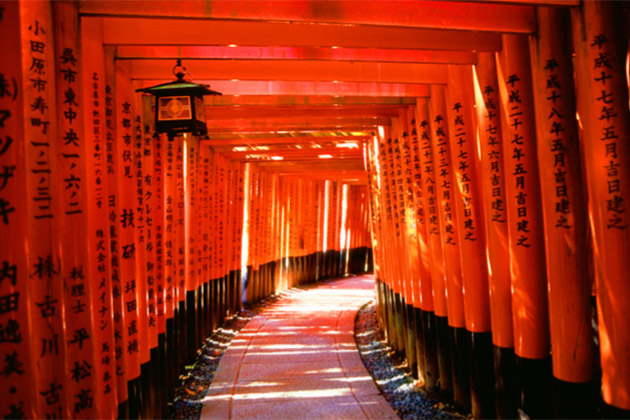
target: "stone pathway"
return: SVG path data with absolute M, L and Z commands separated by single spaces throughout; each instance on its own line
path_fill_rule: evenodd
M 382 396 L 361 361 L 353 336 L 355 313 L 366 302 L 374 298 L 374 281 L 371 275 L 335 281 L 305 290 L 294 289 L 286 293 L 286 297 L 254 317 L 235 338 L 222 358 L 206 397 L 203 401 L 201 419 L 398 419 L 397 415 Z

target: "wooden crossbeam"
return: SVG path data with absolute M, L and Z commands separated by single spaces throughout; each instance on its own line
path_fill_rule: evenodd
M 382 125 L 389 125 L 392 119 L 388 118 L 311 118 L 307 119 L 299 118 L 281 118 L 269 120 L 251 120 L 247 119 L 239 120 L 214 120 L 208 127 L 208 132 L 259 132 L 261 131 L 268 132 L 280 130 L 287 131 L 296 131 L 309 129 L 320 131 L 342 130 L 360 131 Z
M 271 96 L 261 95 L 223 95 L 221 96 L 208 96 L 204 97 L 206 104 L 216 107 L 224 106 L 228 107 L 237 105 L 268 106 L 315 106 L 319 105 L 324 106 L 338 105 L 347 106 L 358 106 L 362 105 L 387 106 L 394 105 L 407 106 L 416 104 L 416 98 L 400 97 L 370 96 L 363 97 L 349 96 L 342 97 L 338 96 L 298 95 L 275 95 Z
M 194 59 L 183 63 L 195 79 L 252 80 L 270 80 L 368 82 L 446 84 L 446 64 L 420 63 L 392 63 L 329 61 L 305 60 L 221 60 L 215 61 Z M 142 60 L 131 60 L 131 76 L 135 79 L 155 79 L 172 74 L 173 60 L 149 59 Z
M 246 119 L 302 118 L 306 119 L 317 118 L 341 118 L 360 117 L 364 118 L 369 117 L 388 117 L 393 118 L 398 116 L 399 110 L 404 110 L 407 108 L 396 106 L 356 106 L 352 105 L 326 106 L 313 106 L 297 105 L 295 106 L 225 106 L 220 107 L 210 106 L 206 106 L 206 117 L 210 125 L 213 120 Z
M 213 19 L 256 20 L 313 23 L 331 23 L 432 28 L 448 28 L 469 30 L 523 33 L 532 33 L 535 29 L 533 7 L 509 4 L 485 4 L 477 2 L 449 1 L 378 1 L 370 2 L 353 0 L 327 1 L 218 1 L 209 2 L 200 0 L 192 1 L 112 1 L 98 2 L 86 0 L 80 2 L 80 12 L 85 15 L 106 15 L 186 17 Z M 524 0 L 518 1 L 502 0 L 501 3 L 547 4 L 564 4 L 575 5 L 577 0 L 566 2 L 560 0 L 548 1 Z
M 373 139 L 370 136 L 288 136 L 286 137 L 273 137 L 243 138 L 218 139 L 202 140 L 202 144 L 206 144 L 210 146 L 219 147 L 252 146 L 264 146 L 293 145 L 328 142 L 356 142 L 360 143 Z
M 400 97 L 413 98 L 429 96 L 428 84 L 394 83 L 369 83 L 347 82 L 336 83 L 331 82 L 295 81 L 279 81 L 275 80 L 261 81 L 250 81 L 212 80 L 195 78 L 194 82 L 209 84 L 213 90 L 217 90 L 225 95 L 274 95 L 324 96 L 357 97 L 361 96 L 372 97 Z M 173 78 L 166 78 L 170 73 L 170 69 L 168 74 L 160 76 L 163 78 L 141 81 L 144 87 L 151 86 L 173 80 Z M 213 104 L 216 96 L 206 98 L 206 103 Z
M 120 59 L 178 59 L 235 60 L 291 60 L 358 61 L 414 63 L 471 64 L 476 64 L 476 54 L 468 51 L 443 51 L 389 48 L 390 49 L 364 48 L 338 48 L 313 46 L 305 47 L 255 46 L 174 46 L 167 45 L 155 46 L 121 45 L 117 48 L 116 57 Z
M 210 45 L 269 46 L 308 46 L 362 48 L 393 48 L 472 51 L 498 51 L 502 47 L 499 33 L 461 30 L 389 27 L 381 26 L 365 26 L 300 23 L 206 20 L 146 18 L 108 17 L 103 19 L 103 40 L 104 44 L 123 45 Z M 81 24 L 90 25 L 92 19 L 102 19 L 95 17 L 84 17 Z

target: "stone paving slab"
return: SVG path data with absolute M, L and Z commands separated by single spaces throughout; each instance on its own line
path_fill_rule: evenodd
M 359 308 L 374 297 L 374 282 L 371 275 L 334 281 L 308 290 L 293 290 L 282 299 L 256 316 L 243 328 L 222 357 L 213 382 L 204 401 L 200 419 L 397 419 L 398 417 L 381 394 L 361 361 L 353 336 L 355 315 Z

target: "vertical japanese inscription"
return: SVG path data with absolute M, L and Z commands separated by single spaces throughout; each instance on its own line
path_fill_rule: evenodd
M 454 117 L 453 122 L 454 130 L 453 137 L 455 141 L 451 146 L 455 148 L 452 152 L 452 157 L 456 159 L 456 173 L 460 195 L 463 205 L 463 214 L 464 218 L 463 223 L 464 234 L 463 239 L 467 241 L 476 241 L 477 239 L 475 232 L 476 229 L 475 220 L 473 216 L 473 195 L 471 183 L 470 172 L 474 172 L 473 156 L 471 156 L 467 130 L 464 116 L 462 112 L 463 105 L 459 102 L 453 104 Z
M 601 122 L 599 139 L 604 150 L 605 161 L 602 168 L 606 174 L 606 183 L 608 196 L 606 202 L 606 229 L 626 230 L 628 226 L 625 216 L 625 200 L 621 191 L 628 188 L 622 184 L 629 181 L 621 178 L 619 168 L 624 146 L 620 146 L 620 138 L 616 127 L 618 118 L 623 118 L 623 113 L 619 112 L 619 100 L 613 88 L 615 74 L 612 70 L 614 63 L 613 55 L 609 50 L 609 40 L 605 34 L 598 34 L 593 36 L 589 45 L 590 49 L 589 56 L 592 60 L 592 68 L 591 75 L 593 83 L 600 94 L 596 96 L 597 108 L 601 108 L 596 118 Z
M 504 198 L 506 193 L 503 190 L 505 180 L 503 178 L 502 152 L 500 138 L 500 122 L 498 118 L 499 115 L 496 108 L 496 90 L 490 85 L 486 85 L 483 89 L 482 95 L 485 108 L 485 113 L 483 117 L 486 121 L 486 147 L 484 147 L 486 157 L 489 164 L 489 182 L 491 186 L 491 206 L 490 210 L 492 223 L 505 223 L 506 219 L 505 214 L 506 210 Z

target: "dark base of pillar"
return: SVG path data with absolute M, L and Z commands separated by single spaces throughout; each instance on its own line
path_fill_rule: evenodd
M 403 308 L 405 319 L 405 336 L 406 340 L 405 344 L 405 353 L 409 372 L 416 380 L 418 377 L 418 366 L 416 352 L 417 331 L 415 321 L 415 313 L 414 308 L 411 304 L 407 303 L 403 297 Z
M 493 349 L 491 332 L 484 332 L 480 333 L 470 333 L 470 377 L 472 414 L 475 419 L 486 418 L 496 418 L 494 399 Z
M 169 390 L 166 379 L 167 375 L 166 343 L 166 333 L 158 334 L 158 349 L 157 347 L 158 355 L 158 370 L 156 375 L 157 379 L 157 384 L 159 388 L 158 396 L 156 402 L 159 408 L 159 418 L 168 418 L 168 410 Z
M 416 352 L 417 368 L 415 377 L 423 383 L 426 381 L 425 376 L 426 367 L 425 366 L 425 344 L 423 323 L 422 314 L 423 310 L 419 308 L 413 308 L 413 314 L 412 314 L 415 325 L 415 346 Z
M 604 403 L 602 406 L 600 413 L 598 417 L 608 419 L 630 419 L 630 410 L 626 410 L 609 405 Z
M 130 419 L 136 419 L 140 418 L 141 401 L 140 396 L 140 382 L 139 378 L 135 378 L 135 379 L 128 381 L 128 405 L 129 409 L 128 413 Z
M 530 359 L 517 356 L 515 358 L 518 377 L 519 379 L 520 400 L 518 406 L 521 411 L 530 418 L 549 418 L 553 416 L 552 401 L 552 388 L 551 357 L 540 359 Z
M 494 352 L 495 403 L 496 413 L 496 417 L 500 419 L 512 419 L 517 417 L 517 401 L 516 397 L 518 394 L 516 380 L 515 354 L 513 348 L 506 348 L 493 346 Z
M 456 405 L 461 411 L 466 413 L 470 412 L 471 404 L 469 357 L 470 351 L 469 347 L 470 339 L 470 333 L 464 328 L 458 328 L 450 327 L 450 338 L 452 361 L 453 387 L 453 398 Z
M 425 388 L 430 394 L 439 393 L 439 381 L 440 375 L 438 349 L 437 324 L 437 318 L 433 312 L 422 311 L 422 319 L 424 334 L 425 374 Z
M 186 301 L 185 296 L 183 300 L 179 301 L 178 305 L 177 328 L 177 343 L 178 347 L 177 352 L 178 356 L 177 361 L 177 372 L 180 372 L 183 367 L 186 363 L 187 357 L 187 328 L 186 324 L 187 320 L 187 314 Z
M 126 401 L 118 403 L 118 410 L 117 419 L 128 419 L 130 418 L 129 411 L 129 404 L 127 399 Z
M 555 418 L 564 419 L 574 419 L 579 418 L 588 419 L 597 417 L 597 409 L 601 404 L 601 398 L 598 381 L 593 381 L 585 383 L 573 383 L 560 380 L 554 377 L 553 380 L 553 412 Z
M 449 336 L 450 334 L 447 317 L 436 316 L 436 329 L 438 357 L 440 395 L 446 400 L 451 400 L 453 397 L 453 387 L 451 366 L 451 352 Z
M 193 362 L 196 357 L 196 350 L 199 344 L 198 342 L 196 318 L 197 312 L 197 290 L 186 292 L 186 334 L 187 339 L 186 342 L 186 355 L 185 359 L 186 363 Z

